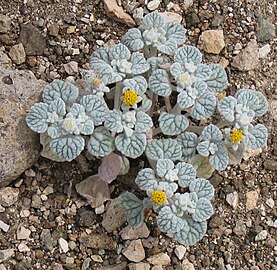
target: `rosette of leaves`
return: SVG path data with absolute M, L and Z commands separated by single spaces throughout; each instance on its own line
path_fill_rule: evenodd
M 217 106 L 219 112 L 223 117 L 227 126 L 229 125 L 233 127 L 224 129 L 225 141 L 230 159 L 232 160 L 232 164 L 236 164 L 240 162 L 245 148 L 246 147 L 254 149 L 263 147 L 266 143 L 268 135 L 267 128 L 261 124 L 253 125 L 252 122 L 255 118 L 264 115 L 268 109 L 268 102 L 261 92 L 249 89 L 241 89 L 236 93 L 235 97 L 230 96 L 226 97 L 219 101 Z
M 146 191 L 148 198 L 141 201 L 135 195 L 128 193 L 120 195 L 121 205 L 127 210 L 128 218 L 131 226 L 136 227 L 140 226 L 143 221 L 143 212 L 145 208 L 152 207 L 157 213 L 157 224 L 161 231 L 174 235 L 179 242 L 186 245 L 193 245 L 204 236 L 207 227 L 206 220 L 210 218 L 213 213 L 213 208 L 210 201 L 214 194 L 214 190 L 211 184 L 207 180 L 200 178 L 196 178 L 196 172 L 192 165 L 184 162 L 181 162 L 176 165 L 169 159 L 158 159 L 156 170 L 146 168 L 140 171 L 135 181 L 140 188 Z M 180 193 L 176 193 L 178 186 L 188 188 L 190 192 Z
M 103 99 L 97 96 L 88 95 L 83 97 L 80 102 L 80 104 L 75 102 L 78 96 L 78 88 L 69 83 L 58 80 L 55 80 L 47 86 L 43 93 L 43 102 L 39 102 L 32 106 L 26 118 L 27 125 L 35 132 L 42 134 L 41 141 L 44 147 L 43 154 L 51 159 L 58 161 L 71 161 L 77 157 L 85 147 L 85 140 L 82 135 L 92 135 L 95 126 L 101 125 L 105 118 L 108 109 Z
M 107 85 L 121 81 L 128 76 L 132 76 L 142 74 L 149 70 L 149 64 L 147 63 L 143 53 L 137 52 L 131 53 L 128 48 L 124 45 L 120 43 L 111 48 L 101 48 L 92 54 L 90 58 L 90 66 L 92 70 L 96 73 L 106 86 Z
M 209 161 L 212 167 L 219 171 L 226 169 L 227 166 L 229 162 L 229 159 L 227 149 L 223 140 L 223 135 L 219 128 L 216 126 L 212 124 L 211 124 L 206 127 L 203 130 L 201 134 L 200 139 L 201 140 L 198 144 L 196 148 L 199 154 L 204 157 L 209 157 Z
M 173 55 L 175 51 L 179 45 L 183 44 L 186 38 L 186 31 L 183 26 L 177 23 L 167 22 L 157 13 L 153 12 L 145 16 L 140 27 L 131 29 L 124 35 L 122 39 L 122 43 L 126 45 L 131 51 L 138 51 L 144 48 L 145 53 L 149 52 L 151 53 L 156 50 L 169 55 Z
M 146 92 L 148 86 L 147 81 L 143 76 L 135 76 L 130 79 L 125 79 L 123 82 L 122 94 L 121 99 L 121 108 L 125 111 L 131 109 L 137 109 L 138 111 L 142 111 L 147 112 L 150 108 L 152 104 L 152 100 L 147 97 Z
M 174 89 L 178 92 L 177 99 L 177 106 L 179 106 L 179 111 L 184 110 L 188 112 L 188 115 L 198 120 L 204 120 L 211 116 L 214 112 L 217 102 L 216 94 L 224 90 L 227 86 L 227 75 L 223 68 L 217 64 L 213 64 L 207 65 L 202 63 L 202 55 L 197 48 L 193 46 L 186 45 L 176 50 L 174 57 L 174 62 L 170 67 L 170 75 L 166 70 L 159 68 L 153 71 L 149 79 L 149 88 L 156 94 L 165 97 L 169 97 Z M 175 80 L 176 87 L 171 84 L 171 74 Z
M 152 128 L 153 124 L 151 117 L 142 111 L 130 110 L 132 111 L 122 111 L 114 109 L 110 111 L 104 123 L 105 128 L 110 131 L 115 133 L 115 148 L 119 151 L 124 155 L 131 158 L 136 158 L 142 155 L 146 147 L 146 132 Z
M 88 89 L 91 94 L 103 97 L 105 93 L 109 93 L 110 92 L 110 88 L 105 85 L 104 83 L 96 73 L 92 70 L 86 70 L 82 69 L 80 72 L 83 78 L 87 83 Z

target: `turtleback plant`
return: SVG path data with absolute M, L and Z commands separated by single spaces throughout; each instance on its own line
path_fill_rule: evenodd
M 119 196 L 119 204 L 126 210 L 129 224 L 133 227 L 138 227 L 143 223 L 145 208 L 152 208 L 157 215 L 157 224 L 161 231 L 173 236 L 183 245 L 193 245 L 204 237 L 207 227 L 207 221 L 214 212 L 211 201 L 214 195 L 214 188 L 208 180 L 215 170 L 224 171 L 228 165 L 240 163 L 245 148 L 260 148 L 266 145 L 267 137 L 267 128 L 261 124 L 255 124 L 255 118 L 264 115 L 268 109 L 267 100 L 261 92 L 250 89 L 239 89 L 234 96 L 227 96 L 225 91 L 228 85 L 226 72 L 220 64 L 203 64 L 202 53 L 196 47 L 184 44 L 186 37 L 186 31 L 182 25 L 165 21 L 160 14 L 153 12 L 145 16 L 139 28 L 131 28 L 122 38 L 122 42 L 111 48 L 105 47 L 93 52 L 90 58 L 90 70 L 82 70 L 81 74 L 87 85 L 86 93 L 80 97 L 78 88 L 70 83 L 59 80 L 55 80 L 45 88 L 41 102 L 32 106 L 26 118 L 27 124 L 32 130 L 40 134 L 40 141 L 43 147 L 42 155 L 54 161 L 73 161 L 85 148 L 92 155 L 102 160 L 95 177 L 107 183 L 114 181 L 118 175 L 129 173 L 129 159 L 137 159 L 143 155 L 147 157 L 150 167 L 141 169 L 134 182 L 145 194 L 145 198 L 139 198 L 129 191 L 125 192 Z

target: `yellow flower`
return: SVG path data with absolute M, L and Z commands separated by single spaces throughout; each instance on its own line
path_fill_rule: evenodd
M 122 100 L 125 105 L 131 106 L 135 105 L 138 101 L 139 97 L 136 91 L 129 89 L 127 89 L 124 93 L 122 97 Z
M 97 88 L 102 84 L 102 80 L 96 77 L 96 79 L 95 77 L 92 81 L 93 86 Z
M 223 91 L 219 93 L 218 92 L 217 97 L 220 101 L 221 100 L 225 97 L 226 97 L 226 93 L 227 92 Z
M 238 144 L 236 143 L 240 143 L 243 137 L 243 133 L 241 129 L 235 129 L 231 131 L 230 134 L 230 138 L 232 142 Z
M 166 193 L 163 191 L 158 191 L 156 190 L 151 193 L 151 197 L 153 202 L 158 205 L 162 205 L 164 202 L 165 204 L 165 202 L 167 198 Z

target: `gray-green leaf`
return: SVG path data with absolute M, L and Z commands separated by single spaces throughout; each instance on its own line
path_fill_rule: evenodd
M 188 127 L 189 123 L 189 122 L 185 116 L 181 115 L 177 115 L 164 112 L 162 112 L 158 120 L 159 122 L 159 126 L 164 135 L 177 135 L 181 133 Z
M 87 148 L 89 152 L 93 155 L 97 157 L 103 157 L 108 155 L 115 150 L 114 138 L 112 137 L 110 132 L 104 127 L 99 127 L 94 130 L 94 131 L 89 140 L 87 144 Z

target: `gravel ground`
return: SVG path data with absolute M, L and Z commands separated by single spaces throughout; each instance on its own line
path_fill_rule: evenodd
M 181 269 L 273 270 L 277 269 L 276 220 L 276 193 L 277 145 L 276 112 L 277 108 L 276 75 L 277 71 L 275 30 L 272 24 L 276 24 L 276 0 L 253 0 L 197 0 L 156 2 L 158 12 L 169 11 L 182 16 L 184 25 L 188 31 L 188 44 L 197 45 L 200 35 L 206 30 L 223 30 L 225 46 L 221 53 L 211 54 L 202 50 L 206 62 L 220 62 L 225 66 L 229 77 L 228 94 L 234 94 L 238 88 L 256 88 L 267 96 L 271 108 L 269 113 L 258 120 L 269 129 L 268 146 L 260 151 L 250 152 L 239 166 L 233 166 L 224 172 L 214 174 L 211 180 L 216 190 L 214 201 L 215 213 L 209 222 L 208 231 L 203 240 L 193 247 L 182 247 L 156 228 L 154 216 L 149 212 L 145 220 L 145 226 L 134 233 L 120 221 L 124 214 L 111 203 L 105 206 L 106 215 L 97 215 L 75 191 L 74 185 L 95 172 L 98 164 L 96 160 L 90 162 L 83 156 L 71 163 L 55 163 L 42 158 L 9 188 L 2 189 L 2 193 L 10 194 L 7 202 L 0 207 L 0 270 L 11 269 L 83 269 L 121 270 L 128 269 L 164 269 L 168 270 Z M 0 0 L 0 13 L 8 16 L 0 19 L 0 64 L 14 68 L 31 70 L 37 77 L 50 82 L 56 78 L 63 78 L 73 82 L 79 79 L 79 68 L 86 68 L 91 52 L 101 46 L 116 43 L 128 28 L 126 19 L 116 19 L 108 17 L 103 2 L 117 2 L 94 0 L 26 0 L 22 1 L 10 0 Z M 129 177 L 120 178 L 111 185 L 113 199 L 125 189 L 136 189 L 132 182 L 142 161 L 136 161 L 131 164 L 132 168 Z M 118 2 L 129 15 L 139 21 L 139 12 L 148 13 L 151 6 L 146 0 L 132 1 L 123 0 Z M 254 58 L 242 56 L 247 49 Z M 109 213 L 114 216 L 110 220 Z

